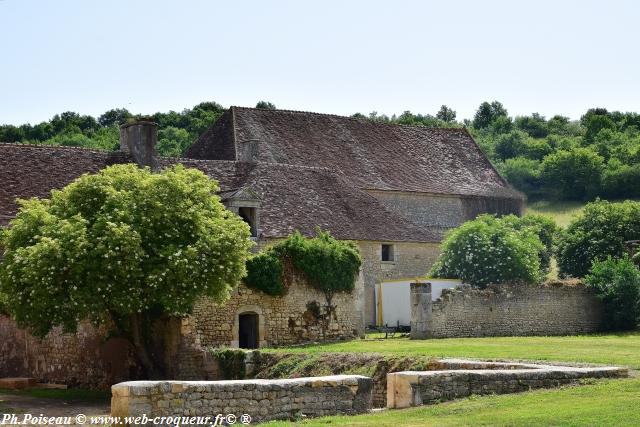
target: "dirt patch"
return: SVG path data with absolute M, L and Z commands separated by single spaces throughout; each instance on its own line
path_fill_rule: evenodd
M 25 414 L 30 414 L 34 416 L 39 416 L 42 414 L 47 417 L 64 417 L 69 416 L 74 421 L 76 415 L 81 414 L 88 416 L 103 415 L 108 415 L 110 412 L 110 401 L 90 402 L 77 401 L 73 400 L 69 401 L 61 399 L 41 398 L 25 395 L 4 393 L 0 393 L 0 414 L 15 414 L 20 422 Z M 4 426 L 13 424 L 1 424 L 2 419 L 0 416 L 0 425 Z
M 420 371 L 444 369 L 442 363 L 429 357 L 407 357 L 389 356 L 374 354 L 328 353 L 314 355 L 298 354 L 266 353 L 258 353 L 254 358 L 254 371 L 248 373 L 248 377 L 269 379 L 282 378 L 292 378 L 346 374 L 364 375 L 372 378 L 374 383 L 373 398 L 373 407 L 384 407 L 386 403 L 386 382 L 388 373 L 410 370 L 416 370 Z

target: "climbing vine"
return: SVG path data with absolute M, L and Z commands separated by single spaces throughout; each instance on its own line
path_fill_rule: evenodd
M 361 259 L 356 245 L 351 242 L 335 240 L 329 233 L 318 230 L 315 238 L 305 238 L 301 233 L 296 232 L 287 238 L 253 257 L 247 263 L 248 276 L 244 279 L 247 286 L 260 290 L 270 295 L 283 295 L 286 291 L 286 282 L 285 273 L 290 265 L 297 272 L 303 275 L 310 286 L 322 292 L 325 296 L 329 307 L 335 294 L 341 292 L 351 292 L 354 288 L 356 276 L 361 264 Z

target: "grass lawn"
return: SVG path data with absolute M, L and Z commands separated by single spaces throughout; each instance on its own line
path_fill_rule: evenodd
M 561 337 L 502 337 L 480 338 L 455 338 L 412 341 L 406 338 L 379 339 L 373 340 L 369 339 L 298 347 L 293 347 L 267 350 L 293 353 L 298 352 L 308 353 L 337 352 L 372 353 L 393 354 L 402 356 L 417 355 L 439 357 L 453 357 L 487 359 L 540 360 L 553 361 L 580 362 L 623 366 L 640 370 L 640 332 L 622 334 L 592 335 Z
M 565 227 L 570 223 L 574 216 L 578 214 L 583 210 L 585 203 L 583 202 L 561 201 L 538 201 L 527 204 L 525 213 L 540 214 L 552 217 L 560 227 Z
M 571 426 L 594 425 L 640 425 L 640 378 L 633 379 L 592 381 L 588 385 L 499 396 L 478 396 L 440 404 L 401 410 L 390 410 L 354 417 L 327 417 L 296 423 L 279 422 L 270 424 L 276 426 L 290 426 L 294 425 L 315 426 L 336 425 L 343 426 L 426 426 L 473 425 L 563 425 Z M 640 333 L 561 337 L 514 337 L 447 339 L 412 341 L 407 339 L 367 340 L 268 350 L 273 351 L 317 353 L 324 352 L 362 352 L 403 355 L 417 355 L 439 357 L 460 357 L 484 359 L 512 359 L 578 362 L 624 366 L 634 369 L 640 369 Z
M 463 425 L 508 426 L 545 426 L 549 425 L 576 426 L 637 426 L 640 422 L 640 379 L 626 379 L 624 380 L 604 380 L 588 385 L 549 390 L 540 390 L 524 393 L 507 395 L 474 397 L 440 404 L 399 410 L 387 410 L 382 412 L 350 417 L 346 416 L 318 418 L 299 423 L 275 422 L 266 424 L 271 427 L 300 425 L 307 426 L 394 426 L 459 426 Z

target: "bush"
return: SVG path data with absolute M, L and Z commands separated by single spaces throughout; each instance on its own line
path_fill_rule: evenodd
M 556 256 L 561 276 L 585 277 L 594 262 L 603 261 L 608 257 L 621 258 L 625 253 L 624 241 L 638 239 L 640 235 L 640 202 L 628 201 L 615 203 L 599 200 L 587 204 L 581 214 L 560 234 Z
M 507 159 L 504 163 L 497 165 L 500 172 L 510 184 L 526 194 L 530 197 L 540 196 L 540 161 L 529 159 L 522 157 L 514 157 L 516 158 Z
M 517 231 L 526 229 L 536 234 L 543 246 L 542 250 L 539 252 L 540 266 L 541 270 L 544 275 L 548 274 L 551 264 L 551 260 L 553 256 L 557 239 L 560 232 L 560 229 L 552 218 L 541 215 L 536 215 L 530 214 L 522 217 L 518 217 L 514 215 L 508 215 L 501 220 Z
M 547 191 L 558 198 L 569 200 L 584 200 L 598 194 L 600 190 L 600 182 L 603 169 L 603 158 L 588 148 L 576 148 L 568 151 L 560 150 L 545 157 L 541 166 L 541 179 Z
M 630 330 L 636 328 L 640 317 L 640 271 L 627 256 L 620 259 L 609 257 L 604 261 L 594 262 L 590 274 L 585 277 L 586 284 L 595 291 L 597 296 L 604 304 L 605 327 L 609 330 Z
M 542 273 L 540 267 L 540 254 L 546 249 L 531 227 L 523 226 L 516 230 L 512 225 L 513 219 L 505 221 L 489 215 L 482 215 L 475 220 L 467 222 L 457 228 L 450 231 L 445 238 L 441 254 L 429 273 L 430 277 L 440 277 L 457 278 L 474 286 L 483 287 L 491 283 L 534 283 L 542 279 Z
M 627 165 L 616 162 L 610 162 L 604 172 L 602 182 L 602 196 L 613 199 L 634 198 L 640 197 L 640 164 Z
M 285 290 L 283 280 L 283 269 L 280 260 L 272 250 L 266 250 L 250 258 L 247 263 L 247 275 L 243 281 L 247 286 L 261 291 L 272 296 L 280 296 L 284 294 Z
M 309 285 L 324 293 L 329 305 L 334 294 L 338 292 L 350 292 L 354 289 L 355 279 L 361 264 L 361 260 L 357 247 L 351 242 L 339 241 L 330 236 L 327 232 L 318 231 L 317 238 L 307 238 L 296 232 L 283 241 L 278 243 L 252 259 L 247 265 L 248 273 L 246 284 L 249 286 L 257 288 L 271 295 L 280 295 L 285 292 L 282 274 L 284 269 L 283 263 L 288 262 L 305 277 Z

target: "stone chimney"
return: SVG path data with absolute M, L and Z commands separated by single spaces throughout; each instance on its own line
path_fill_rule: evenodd
M 237 145 L 237 161 L 247 163 L 256 163 L 258 160 L 260 152 L 259 153 L 260 145 L 259 146 L 260 140 L 256 139 L 248 139 L 250 140 L 240 141 Z
M 135 162 L 141 167 L 149 167 L 154 170 L 156 163 L 156 159 L 157 129 L 158 125 L 150 121 L 136 121 L 136 122 L 125 124 L 120 127 L 120 149 L 124 152 L 130 153 Z

